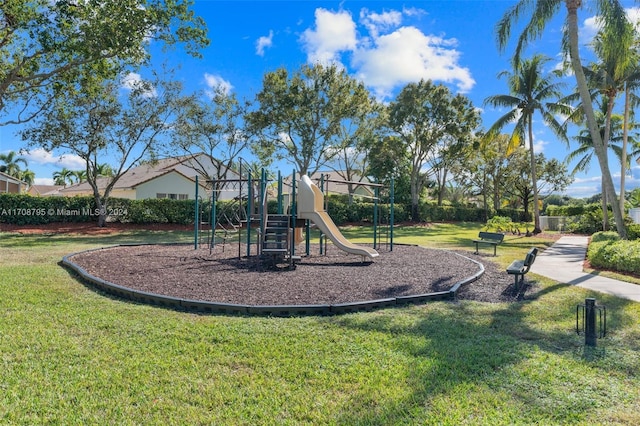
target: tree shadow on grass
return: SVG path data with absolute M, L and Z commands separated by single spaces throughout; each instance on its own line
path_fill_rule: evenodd
M 575 305 L 567 307 L 566 312 L 552 304 L 547 307 L 541 299 L 568 286 L 564 284 L 548 285 L 520 302 L 490 305 L 473 302 L 442 303 L 407 308 L 399 320 L 395 318 L 398 311 L 388 310 L 360 316 L 354 315 L 335 318 L 332 322 L 341 327 L 388 335 L 392 351 L 402 353 L 404 359 L 409 359 L 406 373 L 402 375 L 411 391 L 400 399 L 376 400 L 371 388 L 353 395 L 342 413 L 339 424 L 385 424 L 391 420 L 398 423 L 424 421 L 430 417 L 427 407 L 434 398 L 452 398 L 459 386 L 484 388 L 489 387 L 506 393 L 511 400 L 504 402 L 514 409 L 519 421 L 535 423 L 547 421 L 552 418 L 561 423 L 586 421 L 595 417 L 598 404 L 592 402 L 594 398 L 606 405 L 610 399 L 583 385 L 584 377 L 575 369 L 565 372 L 563 366 L 554 365 L 549 368 L 558 370 L 559 386 L 568 390 L 565 395 L 553 404 L 547 404 L 546 389 L 555 391 L 556 381 L 536 383 L 535 374 L 546 375 L 546 366 L 528 362 L 529 358 L 547 358 L 536 352 L 543 351 L 568 360 L 567 365 L 577 362 L 598 362 L 597 358 L 589 359 L 580 357 L 580 345 L 574 330 L 552 325 L 575 315 Z M 629 362 L 621 362 L 619 366 L 621 374 L 629 367 Z M 539 323 L 532 321 L 531 315 L 545 315 Z M 538 388 L 536 397 L 530 394 L 531 386 Z M 526 364 L 526 372 L 520 373 L 520 363 Z M 618 301 L 617 308 L 621 309 L 628 302 Z M 353 407 L 368 407 L 376 409 L 358 410 Z

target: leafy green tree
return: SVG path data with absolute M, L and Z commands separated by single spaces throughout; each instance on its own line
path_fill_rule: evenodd
M 68 184 L 74 184 L 74 179 L 73 172 L 65 167 L 62 169 L 53 173 L 54 185 L 61 185 L 65 186 Z
M 36 173 L 31 170 L 27 169 L 25 170 L 20 172 L 18 176 L 19 179 L 26 183 L 27 183 L 28 186 L 32 186 L 35 182 L 35 174 Z
M 134 87 L 125 100 L 121 100 L 119 84 L 115 82 L 105 83 L 101 82 L 91 85 L 88 90 L 70 91 L 67 97 L 56 98 L 52 107 L 45 113 L 38 116 L 22 134 L 23 139 L 29 141 L 29 145 L 42 147 L 48 151 L 55 151 L 77 155 L 85 161 L 86 180 L 92 189 L 95 202 L 99 210 L 98 225 L 105 226 L 108 201 L 111 191 L 122 175 L 146 158 L 154 158 L 179 109 L 181 87 L 177 84 L 157 81 L 151 86 L 148 82 L 143 82 Z M 114 159 L 112 177 L 101 176 L 104 170 L 103 160 L 108 157 Z M 149 95 L 152 86 L 154 96 Z
M 622 212 L 617 201 L 612 178 L 607 159 L 606 149 L 600 136 L 587 81 L 585 76 L 579 51 L 578 20 L 578 10 L 586 3 L 581 0 L 519 0 L 516 4 L 510 7 L 498 23 L 496 29 L 498 45 L 501 50 L 505 48 L 510 37 L 512 25 L 530 11 L 530 17 L 518 38 L 512 61 L 515 66 L 519 63 L 523 51 L 532 40 L 540 37 L 548 23 L 564 4 L 567 13 L 563 33 L 562 47 L 569 55 L 573 72 L 584 108 L 588 128 L 594 143 L 594 148 L 605 182 L 605 186 L 611 202 L 618 233 L 622 238 L 626 238 L 626 229 L 623 222 Z M 602 27 L 614 34 L 618 34 L 622 37 L 626 37 L 628 33 L 628 23 L 624 9 L 619 0 L 598 0 L 593 2 L 598 13 Z
M 369 98 L 366 102 L 360 105 L 358 112 L 352 119 L 341 123 L 340 130 L 335 139 L 336 143 L 328 148 L 325 154 L 328 167 L 336 172 L 341 178 L 345 180 L 350 202 L 357 187 L 353 182 L 362 182 L 367 174 L 369 159 L 369 146 L 375 141 L 383 137 L 384 106 Z
M 0 172 L 2 172 L 17 178 L 22 170 L 19 164 L 23 164 L 26 168 L 28 164 L 27 160 L 19 156 L 19 154 L 14 151 L 10 151 L 5 154 L 0 154 L 0 162 L 3 162 L 0 165 Z
M 199 49 L 208 44 L 205 22 L 194 14 L 191 9 L 193 1 L 134 0 L 98 1 L 3 0 L 0 4 L 0 71 L 0 118 L 10 111 L 14 114 L 2 124 L 26 122 L 50 106 L 57 94 L 63 94 L 68 86 L 80 81 L 87 72 L 105 79 L 114 79 L 123 69 L 139 67 L 149 59 L 148 48 L 153 41 L 161 41 L 166 46 L 183 43 L 188 53 L 199 56 Z M 86 70 L 79 72 L 80 67 Z
M 500 134 L 490 138 L 484 138 L 484 135 L 478 135 L 474 144 L 466 145 L 453 169 L 456 182 L 462 185 L 470 187 L 472 195 L 481 197 L 486 218 L 491 217 L 490 206 L 495 213 L 501 206 L 504 176 L 507 165 L 507 149 L 511 135 L 505 134 Z M 491 207 L 489 201 L 491 199 Z
M 460 124 L 457 131 L 448 133 L 438 140 L 434 149 L 429 151 L 426 159 L 426 163 L 429 168 L 429 174 L 433 179 L 435 186 L 437 205 L 441 207 L 446 192 L 455 186 L 448 185 L 451 174 L 465 147 L 474 145 L 475 137 L 471 132 L 477 128 L 480 122 L 479 112 L 465 96 L 461 95 L 456 95 L 452 100 L 452 110 L 459 115 L 455 120 Z M 459 187 L 456 193 L 460 194 Z
M 189 154 L 192 160 L 190 164 L 202 175 L 213 181 L 220 181 L 228 178 L 228 172 L 234 167 L 240 156 L 249 146 L 247 135 L 243 128 L 243 117 L 246 113 L 247 104 L 239 101 L 235 95 L 227 93 L 221 88 L 215 88 L 210 100 L 193 97 L 186 99 L 183 109 L 185 113 L 180 115 L 174 127 L 172 146 Z M 201 153 L 208 154 L 205 158 L 195 155 Z M 221 189 L 223 184 L 218 182 L 216 189 Z M 218 190 L 213 193 L 218 194 Z
M 518 200 L 525 212 L 525 216 L 528 216 L 529 208 L 531 204 L 539 201 L 534 199 L 533 195 L 534 193 L 531 175 L 530 160 L 530 156 L 526 149 L 520 148 L 513 152 L 508 159 L 508 164 L 504 170 L 504 193 Z M 547 160 L 541 152 L 535 155 L 536 168 L 539 172 L 537 178 L 536 186 L 541 194 L 547 193 L 564 191 L 573 181 L 572 175 L 568 173 L 566 164 L 555 159 L 551 159 Z
M 317 64 L 311 66 L 305 65 L 298 71 L 291 75 L 283 68 L 267 73 L 263 79 L 263 87 L 256 97 L 257 104 L 256 110 L 247 114 L 245 118 L 247 129 L 257 141 L 253 147 L 263 161 L 274 157 L 279 160 L 284 160 L 296 166 L 300 174 L 314 173 L 335 155 L 335 151 L 329 153 L 328 148 L 336 144 L 345 123 L 353 119 L 357 119 L 362 110 L 362 105 L 369 103 L 369 94 L 364 85 L 351 77 L 344 71 L 333 65 L 329 66 Z
M 388 125 L 408 155 L 409 163 L 409 175 L 411 191 L 411 208 L 413 221 L 420 221 L 419 212 L 419 200 L 428 180 L 423 168 L 429 156 L 437 147 L 440 142 L 448 138 L 455 140 L 460 140 L 470 133 L 477 123 L 475 116 L 468 113 L 471 106 L 469 101 L 461 95 L 453 96 L 447 87 L 435 84 L 430 81 L 421 80 L 417 83 L 411 83 L 404 87 L 393 102 L 389 106 L 389 114 Z
M 489 138 L 498 134 L 506 126 L 515 122 L 507 152 L 508 154 L 521 145 L 528 138 L 530 161 L 529 165 L 534 203 L 534 234 L 541 232 L 540 225 L 539 197 L 537 186 L 537 177 L 533 135 L 534 114 L 539 113 L 542 117 L 545 124 L 562 140 L 568 143 L 564 128 L 556 119 L 555 113 L 567 113 L 570 108 L 555 101 L 561 97 L 562 84 L 557 81 L 558 74 L 543 75 L 542 69 L 548 59 L 539 54 L 516 65 L 513 73 L 503 72 L 499 76 L 507 76 L 510 94 L 489 96 L 484 103 L 496 107 L 507 108 L 508 112 L 499 118 L 486 133 Z

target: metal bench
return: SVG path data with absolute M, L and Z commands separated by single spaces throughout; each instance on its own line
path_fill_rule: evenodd
M 513 275 L 515 279 L 514 286 L 514 290 L 517 291 L 519 286 L 524 280 L 524 275 L 528 273 L 532 264 L 533 264 L 536 258 L 538 251 L 538 249 L 534 247 L 529 250 L 524 260 L 515 260 L 508 266 L 506 270 L 508 274 Z
M 478 239 L 473 240 L 475 247 L 475 254 L 478 254 L 479 244 L 492 245 L 494 249 L 494 256 L 496 256 L 496 249 L 498 244 L 501 244 L 504 238 L 504 234 L 500 233 L 485 232 L 481 231 L 478 236 Z

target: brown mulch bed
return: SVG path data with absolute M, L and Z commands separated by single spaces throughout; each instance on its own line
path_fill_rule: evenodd
M 350 256 L 330 245 L 328 257 L 319 255 L 317 246 L 313 248 L 311 257 L 303 257 L 295 269 L 270 270 L 255 258 L 245 258 L 246 248 L 241 248 L 242 259 L 238 259 L 238 246 L 226 246 L 223 254 L 220 246 L 210 254 L 208 248 L 194 251 L 192 246 L 170 246 L 151 245 L 112 248 L 74 256 L 71 260 L 92 274 L 112 283 L 149 292 L 190 299 L 251 305 L 310 304 L 345 303 L 435 292 L 447 290 L 457 282 L 478 272 L 478 265 L 451 252 L 410 246 L 395 245 L 392 252 L 382 251 L 373 263 L 362 263 L 359 256 Z M 525 278 L 525 288 L 517 294 L 514 293 L 512 276 L 507 275 L 503 268 L 498 267 L 486 253 L 475 255 L 469 250 L 457 252 L 483 264 L 486 272 L 476 281 L 463 287 L 458 294 L 458 299 L 492 302 L 506 302 L 520 300 L 536 289 L 535 281 Z M 0 232 L 15 232 L 25 234 L 64 234 L 103 235 L 132 230 L 192 230 L 190 225 L 161 224 L 143 225 L 111 223 L 105 228 L 98 228 L 95 223 L 54 223 L 43 225 L 12 225 L 0 222 Z
M 194 250 L 192 245 L 145 245 L 141 246 L 122 246 L 74 255 L 69 259 L 92 275 L 122 286 L 147 292 L 188 299 L 247 305 L 304 305 L 348 303 L 446 291 L 458 282 L 476 274 L 481 268 L 468 257 L 481 262 L 485 269 L 484 275 L 474 282 L 463 287 L 457 299 L 491 302 L 515 301 L 524 297 L 523 291 L 514 295 L 513 278 L 483 255 L 476 255 L 470 252 L 461 252 L 466 258 L 453 252 L 412 246 L 394 245 L 393 251 L 381 251 L 375 262 L 362 262 L 361 257 L 347 254 L 330 245 L 327 254 L 320 256 L 318 246 L 312 246 L 311 256 L 304 256 L 302 245 L 297 253 L 303 255 L 295 268 L 289 268 L 287 264 L 277 264 L 274 268 L 260 260 L 257 256 L 246 257 L 246 248 L 242 247 L 238 258 L 238 245 L 217 245 L 211 253 L 207 247 Z

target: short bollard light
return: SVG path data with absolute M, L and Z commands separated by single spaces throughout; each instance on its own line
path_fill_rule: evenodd
M 606 333 L 606 307 L 602 306 L 596 306 L 596 298 L 586 298 L 584 304 L 577 305 L 576 314 L 576 331 L 578 335 L 584 334 L 585 338 L 585 345 L 595 347 L 597 339 L 605 337 Z

